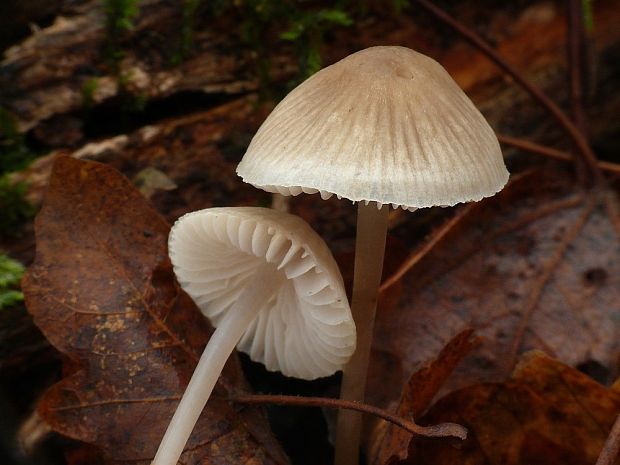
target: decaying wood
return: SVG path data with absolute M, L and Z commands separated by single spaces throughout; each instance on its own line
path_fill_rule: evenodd
M 69 155 L 74 158 L 101 161 L 114 166 L 132 179 L 147 168 L 155 168 L 164 173 L 177 188 L 166 196 L 156 196 L 152 199 L 172 221 L 187 209 L 198 209 L 207 207 L 205 200 L 209 199 L 221 205 L 230 205 L 256 198 L 257 190 L 241 181 L 235 173 L 235 168 L 251 135 L 259 125 L 265 113 L 257 105 L 257 97 L 250 95 L 232 101 L 212 109 L 162 121 L 154 125 L 145 126 L 136 131 L 87 144 L 75 151 L 59 150 L 37 160 L 26 170 L 13 175 L 14 181 L 26 181 L 29 185 L 28 199 L 37 206 L 41 203 L 53 163 L 60 156 Z M 200 193 L 208 189 L 209 195 Z
M 105 17 L 101 1 L 90 1 L 75 12 L 74 16 L 58 16 L 52 25 L 35 33 L 22 43 L 7 50 L 0 66 L 0 102 L 15 114 L 21 130 L 27 131 L 51 116 L 75 111 L 84 105 L 84 90 L 90 80 L 92 88 L 92 103 L 96 104 L 119 94 L 119 74 L 127 81 L 124 85 L 133 93 L 148 99 L 164 97 L 179 92 L 190 90 L 212 93 L 238 93 L 258 88 L 251 50 L 239 48 L 238 38 L 221 30 L 208 28 L 196 34 L 195 41 L 196 52 L 178 66 L 171 66 L 175 49 L 169 45 L 178 40 L 180 21 L 180 5 L 162 0 L 145 0 L 140 3 L 140 16 L 135 21 L 135 26 L 123 39 L 123 44 L 131 42 L 131 47 L 123 48 L 125 54 L 118 73 L 111 69 L 104 50 L 106 44 Z
M 34 34 L 24 42 L 9 49 L 0 65 L 0 103 L 16 115 L 20 128 L 26 132 L 52 117 L 77 111 L 84 106 L 84 89 L 89 81 L 92 86 L 92 105 L 103 102 L 119 94 L 119 78 L 106 61 L 104 15 L 99 2 L 92 1 L 72 10 L 73 16 L 58 17 L 52 25 Z M 147 99 L 159 99 L 187 91 L 199 91 L 208 94 L 236 94 L 257 90 L 256 54 L 239 39 L 238 27 L 231 18 L 206 18 L 208 26 L 197 29 L 194 51 L 190 57 L 176 66 L 170 65 L 174 47 L 170 45 L 179 40 L 180 7 L 160 0 L 141 1 L 141 14 L 135 21 L 135 26 L 121 41 L 125 55 L 120 66 L 126 90 Z M 438 59 L 473 98 L 498 131 L 511 135 L 531 136 L 535 140 L 548 133 L 548 118 L 486 58 L 418 9 L 412 8 L 399 16 L 379 17 L 357 21 L 353 29 L 340 30 L 329 37 L 324 50 L 326 64 L 341 58 L 353 50 L 380 44 L 397 44 L 411 47 Z M 485 18 L 477 18 L 466 0 L 453 7 L 451 12 L 465 22 L 485 21 L 478 32 L 494 44 L 499 53 L 554 99 L 561 102 L 566 99 L 565 57 L 566 13 L 561 5 L 549 2 L 538 2 L 522 9 L 503 4 L 479 14 Z M 594 137 L 618 127 L 620 123 L 609 117 L 620 109 L 620 97 L 609 94 L 617 69 L 620 12 L 611 0 L 594 2 L 594 28 L 592 35 L 591 58 L 595 72 L 588 93 L 590 124 Z M 297 67 L 291 49 L 282 47 L 271 54 L 273 80 L 277 82 L 288 79 Z M 554 131 L 555 139 L 561 139 L 559 131 Z

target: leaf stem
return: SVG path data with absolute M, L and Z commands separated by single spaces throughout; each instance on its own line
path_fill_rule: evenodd
M 460 425 L 453 423 L 445 423 L 429 426 L 421 426 L 412 421 L 406 419 L 392 414 L 380 408 L 359 402 L 340 399 L 317 397 L 312 397 L 277 395 L 264 395 L 240 394 L 230 396 L 229 400 L 236 403 L 252 404 L 292 405 L 296 406 L 319 407 L 352 410 L 372 415 L 381 418 L 414 434 L 429 437 L 454 437 L 464 440 L 467 436 L 467 429 Z

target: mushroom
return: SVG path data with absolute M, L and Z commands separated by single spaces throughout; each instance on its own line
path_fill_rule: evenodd
M 477 201 L 496 193 L 507 183 L 508 175 L 496 136 L 481 114 L 441 65 L 432 59 L 407 48 L 394 46 L 381 46 L 361 50 L 318 72 L 296 88 L 280 102 L 258 130 L 237 169 L 244 181 L 267 191 L 293 196 L 302 193 L 319 193 L 323 200 L 335 195 L 359 203 L 352 308 L 358 335 L 357 350 L 344 369 L 341 398 L 363 402 L 376 305 L 381 276 L 389 205 L 413 211 L 420 207 L 451 206 L 460 202 Z M 337 431 L 336 464 L 357 464 L 361 417 L 357 412 L 340 411 Z
M 175 223 L 169 235 L 169 252 L 178 281 L 216 328 L 209 341 L 163 438 L 154 460 L 153 465 L 172 465 L 176 464 L 228 358 L 236 346 L 256 361 L 264 363 L 268 370 L 278 370 L 288 376 L 309 379 L 331 375 L 345 364 L 355 349 L 355 329 L 338 266 L 325 243 L 303 220 L 293 215 L 264 208 L 241 207 L 237 208 L 213 208 L 186 214 Z

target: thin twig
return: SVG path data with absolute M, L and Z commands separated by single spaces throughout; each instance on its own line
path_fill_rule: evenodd
M 583 84 L 582 75 L 584 34 L 582 10 L 581 0 L 567 0 L 567 51 L 569 96 L 572 119 L 578 129 L 586 140 L 588 139 L 586 129 L 586 120 L 583 105 Z M 579 179 L 582 184 L 586 183 L 587 177 L 586 167 L 582 162 L 578 165 L 577 174 Z
M 596 465 L 613 465 L 618 457 L 620 450 L 620 414 L 616 419 L 614 424 L 605 443 L 596 463 Z
M 586 64 L 584 57 L 586 42 L 585 30 L 583 20 L 583 11 L 582 0 L 568 0 L 568 51 L 570 97 L 572 118 L 576 126 L 587 141 L 587 129 L 583 98 L 584 82 L 583 71 Z
M 418 425 L 412 421 L 399 417 L 379 408 L 363 403 L 330 398 L 275 395 L 232 395 L 229 399 L 233 402 L 247 404 L 262 404 L 285 405 L 319 407 L 354 410 L 376 416 L 404 429 L 410 433 L 430 437 L 455 437 L 464 440 L 467 436 L 467 429 L 460 425 L 453 423 L 446 423 L 430 426 L 422 426 Z
M 429 240 L 423 244 L 420 248 L 415 251 L 400 265 L 396 271 L 383 282 L 380 288 L 380 293 L 386 290 L 396 283 L 437 244 L 445 235 L 469 213 L 475 204 L 471 203 L 458 210 L 454 216 L 444 223 L 436 230 L 432 234 Z
M 606 209 L 608 216 L 613 225 L 617 235 L 620 237 L 620 201 L 618 197 L 614 191 L 610 190 L 606 192 L 604 197 Z
M 504 135 L 498 135 L 498 140 L 503 144 L 529 152 L 549 157 L 555 159 L 565 161 L 573 161 L 573 156 L 567 152 L 562 151 L 554 148 L 532 142 L 522 139 Z M 598 161 L 597 164 L 600 169 L 615 174 L 620 174 L 620 164 L 602 161 Z
M 459 210 L 455 216 L 442 225 L 431 235 L 430 239 L 408 257 L 398 268 L 398 269 L 383 282 L 380 288 L 380 293 L 386 290 L 396 283 L 432 249 L 451 229 L 467 215 L 474 204 L 469 204 Z M 498 139 L 501 143 L 530 152 L 546 156 L 550 158 L 566 161 L 572 161 L 573 157 L 568 153 L 549 147 L 521 139 L 503 135 L 498 135 Z M 603 170 L 616 174 L 620 174 L 620 164 L 608 162 L 599 161 L 598 166 Z M 567 202 L 573 204 L 576 199 L 572 199 Z M 612 221 L 617 218 L 610 213 Z M 618 229 L 620 232 L 620 223 Z
M 486 56 L 512 78 L 528 93 L 546 109 L 567 132 L 578 149 L 584 161 L 589 166 L 596 186 L 603 186 L 605 182 L 604 178 L 597 165 L 597 159 L 584 136 L 557 104 L 532 84 L 515 68 L 503 58 L 477 34 L 428 0 L 415 0 L 417 4 L 460 34 L 463 38 Z

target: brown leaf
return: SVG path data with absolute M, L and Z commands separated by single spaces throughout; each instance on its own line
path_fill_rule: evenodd
M 500 194 L 475 205 L 402 280 L 402 296 L 396 307 L 379 310 L 375 336 L 376 362 L 380 364 L 388 354 L 399 363 L 401 379 L 390 378 L 390 385 L 402 386 L 419 363 L 432 358 L 451 338 L 465 327 L 473 327 L 484 343 L 457 368 L 445 390 L 481 381 L 502 380 L 511 372 L 517 355 L 524 350 L 541 349 L 570 365 L 593 362 L 608 371 L 616 369 L 620 346 L 617 335 L 620 330 L 620 240 L 603 198 L 586 192 L 576 192 L 569 175 L 558 171 L 550 173 L 538 172 L 518 177 Z M 368 393 L 384 392 L 386 383 L 373 385 L 371 380 Z M 399 370 L 384 371 L 386 378 Z
M 149 205 L 122 175 L 112 168 L 97 163 L 61 158 L 55 164 L 44 205 L 36 220 L 37 256 L 23 283 L 27 306 L 41 330 L 55 347 L 71 359 L 71 365 L 82 368 L 49 389 L 38 406 L 42 417 L 59 433 L 102 448 L 109 462 L 149 463 L 154 454 L 209 335 L 208 325 L 187 295 L 176 284 L 167 254 L 168 224 Z M 243 387 L 244 380 L 234 355 L 191 436 L 182 458 L 183 464 L 214 463 L 287 463 L 286 459 L 270 433 L 265 420 L 258 411 L 251 409 L 236 411 L 223 398 L 230 387 Z
M 504 383 L 490 383 L 473 386 L 455 392 L 440 400 L 420 422 L 456 421 L 469 428 L 469 436 L 460 449 L 436 442 L 415 439 L 412 444 L 407 464 L 517 465 L 579 465 L 595 463 L 603 444 L 620 408 L 620 395 L 597 383 L 587 376 L 537 351 L 525 355 L 521 363 L 516 369 L 512 379 Z
M 404 388 L 397 410 L 397 414 L 402 417 L 411 417 L 416 419 L 426 411 L 441 387 L 457 365 L 466 355 L 478 345 L 480 341 L 473 336 L 473 330 L 467 328 L 452 339 L 434 360 L 427 363 L 413 374 Z M 407 458 L 408 446 L 412 438 L 411 434 L 391 424 L 380 422 L 374 429 L 372 439 L 376 445 L 373 449 L 372 444 L 369 454 L 372 463 L 379 465 L 390 463 L 394 460 L 403 460 Z

